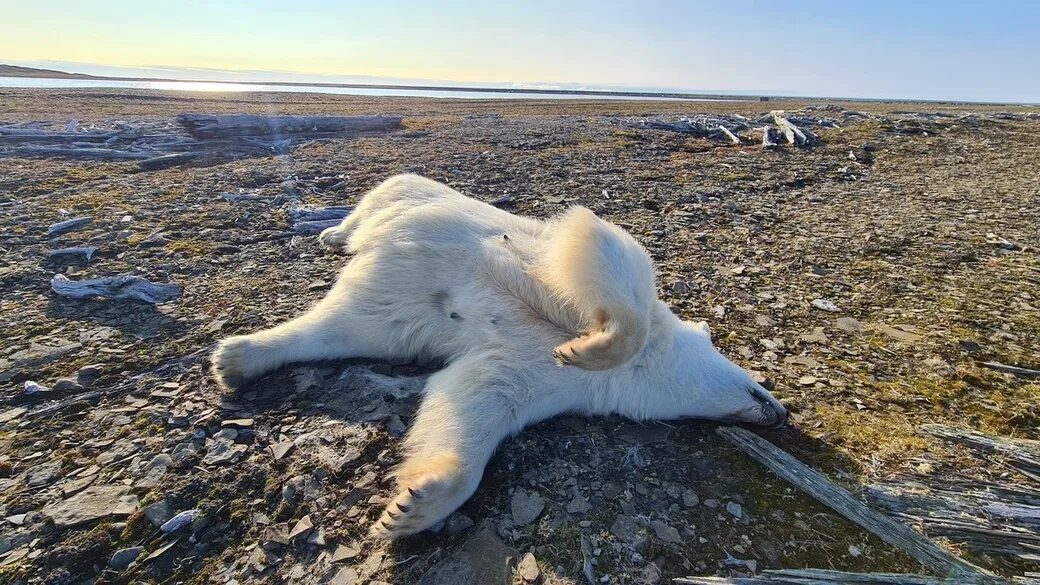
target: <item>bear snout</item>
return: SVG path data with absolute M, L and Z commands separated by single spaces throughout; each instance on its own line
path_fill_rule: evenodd
M 787 409 L 766 390 L 757 384 L 753 384 L 748 390 L 754 399 L 758 402 L 761 413 L 760 422 L 755 423 L 770 428 L 778 428 L 785 425 L 789 416 Z

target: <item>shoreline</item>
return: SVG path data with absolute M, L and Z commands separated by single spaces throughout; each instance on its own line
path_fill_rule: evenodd
M 54 70 L 37 70 L 0 64 L 0 78 L 44 79 L 58 81 L 98 81 L 136 83 L 171 83 L 300 88 L 441 92 L 448 93 L 464 92 L 470 93 L 505 94 L 544 96 L 550 99 L 554 97 L 581 97 L 614 99 L 623 98 L 638 100 L 666 100 L 724 102 L 818 102 L 922 104 L 948 106 L 979 106 L 1034 107 L 1038 104 L 1026 103 L 945 99 L 941 100 L 797 95 L 758 94 L 754 93 L 734 94 L 711 92 L 626 91 L 622 90 L 481 87 L 462 85 L 445 86 L 414 84 L 378 84 L 280 81 L 226 80 L 193 80 L 170 78 L 107 76 L 72 73 Z M 38 89 L 30 86 L 16 89 Z M 476 97 L 463 99 L 481 99 Z

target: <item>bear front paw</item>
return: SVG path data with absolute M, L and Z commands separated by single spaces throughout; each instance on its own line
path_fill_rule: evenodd
M 346 232 L 340 229 L 340 225 L 325 229 L 321 232 L 318 239 L 320 245 L 329 250 L 335 251 L 339 251 L 345 246 L 348 236 Z
M 223 387 L 233 390 L 239 389 L 254 376 L 251 372 L 250 366 L 256 359 L 257 350 L 251 341 L 245 336 L 236 336 L 224 340 L 219 343 L 211 357 L 212 371 L 215 378 Z

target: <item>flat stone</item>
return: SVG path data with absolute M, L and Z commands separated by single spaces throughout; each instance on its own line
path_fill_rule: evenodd
M 240 419 L 233 419 L 225 420 L 221 423 L 223 427 L 244 428 L 252 428 L 254 424 L 254 419 L 250 418 L 244 418 Z
M 152 561 L 156 561 L 160 559 L 174 547 L 179 541 L 179 538 L 157 549 L 145 558 L 141 563 L 146 563 Z
M 338 571 L 334 577 L 328 582 L 328 585 L 354 585 L 359 581 L 359 576 L 356 570 L 350 567 L 344 567 Z
M 800 335 L 800 340 L 811 343 L 825 343 L 829 340 L 825 333 L 823 327 L 815 327 L 811 333 Z
M 684 506 L 692 508 L 698 505 L 700 501 L 698 496 L 692 489 L 688 489 L 683 492 L 682 497 Z
M 114 553 L 110 561 L 109 566 L 118 571 L 126 569 L 133 561 L 137 559 L 140 554 L 143 550 L 143 547 L 138 546 L 136 547 L 125 548 Z
M 264 548 L 275 548 L 287 546 L 290 541 L 287 525 L 283 524 L 276 524 L 265 529 L 263 537 L 261 541 Z
M 581 495 L 577 495 L 568 503 L 567 512 L 573 514 L 582 514 L 589 511 L 592 507 L 589 501 Z
M 730 501 L 726 505 L 726 509 L 734 518 L 738 520 L 743 517 L 743 513 L 742 506 L 738 503 Z
M 840 310 L 838 306 L 834 302 L 827 299 L 816 299 L 811 302 L 813 307 L 826 311 L 831 312 L 839 312 Z
M 77 230 L 93 222 L 91 217 L 83 216 L 54 223 L 49 226 L 47 233 L 47 237 L 54 237 L 69 232 Z
M 142 511 L 151 524 L 156 527 L 159 527 L 173 517 L 174 513 L 168 504 L 165 499 L 151 503 L 144 507 Z
M 859 333 L 864 331 L 865 329 L 864 325 L 857 319 L 849 317 L 841 317 L 836 320 L 836 327 L 840 330 L 851 333 Z
M 52 483 L 61 477 L 62 460 L 55 460 L 35 466 L 26 474 L 26 483 L 28 487 L 41 487 Z
M 288 536 L 290 541 L 310 533 L 313 529 L 314 525 L 309 515 L 305 515 L 298 521 Z
M 71 378 L 60 378 L 53 384 L 52 390 L 56 392 L 77 392 L 83 390 L 83 386 L 76 380 Z
M 511 585 L 513 578 L 513 569 L 517 556 L 516 551 L 504 543 L 495 533 L 491 525 L 485 524 L 456 551 L 448 555 L 439 563 L 419 579 L 418 585 Z
M 14 407 L 0 412 L 0 424 L 2 424 L 13 421 L 19 418 L 29 410 L 24 407 Z
M 523 555 L 520 560 L 517 567 L 517 573 L 525 582 L 532 583 L 537 581 L 540 576 L 540 571 L 538 567 L 536 558 L 532 553 L 528 552 Z
M 85 477 L 81 477 L 63 484 L 61 485 L 62 492 L 65 497 L 69 497 L 80 492 L 91 484 L 97 479 L 97 475 L 89 475 Z
M 331 557 L 331 562 L 334 563 L 346 561 L 354 559 L 360 554 L 361 549 L 355 542 L 347 545 L 338 544 Z
M 137 497 L 129 494 L 130 486 L 101 485 L 89 487 L 77 494 L 63 501 L 49 504 L 43 508 L 43 514 L 51 518 L 57 528 L 61 529 L 74 527 L 111 517 L 126 517 L 138 509 L 139 502 Z
M 619 515 L 611 527 L 610 532 L 631 548 L 638 551 L 644 549 L 648 541 L 648 535 L 644 526 L 638 521 L 628 516 L 623 515 Z
M 908 343 L 916 342 L 921 339 L 921 336 L 898 328 L 885 325 L 878 325 L 878 331 L 898 341 Z
M 47 344 L 32 342 L 29 348 L 14 353 L 9 356 L 16 368 L 27 368 L 41 365 L 56 360 L 65 354 L 80 348 L 82 344 L 61 339 L 57 339 L 48 342 Z
M 284 441 L 270 445 L 270 450 L 275 460 L 281 460 L 294 448 L 295 444 L 293 441 Z
M 640 571 L 638 580 L 635 582 L 643 583 L 647 585 L 655 585 L 661 582 L 661 569 L 654 563 L 649 563 Z
M 683 541 L 682 540 L 678 530 L 672 527 L 660 520 L 653 520 L 651 525 L 657 537 L 664 542 L 679 544 Z
M 77 382 L 84 387 L 89 387 L 101 374 L 103 370 L 103 364 L 92 364 L 83 367 L 78 370 L 76 376 Z
M 212 436 L 215 439 L 227 439 L 231 441 L 235 441 L 238 437 L 239 433 L 237 429 L 233 428 L 223 428 Z
M 233 463 L 238 461 L 248 448 L 246 445 L 235 444 L 232 440 L 226 438 L 222 438 L 213 441 L 208 450 L 202 462 L 207 465 L 216 465 Z
M 456 511 L 449 516 L 445 522 L 445 529 L 448 534 L 456 534 L 465 530 L 473 526 L 474 522 L 470 517 L 460 512 Z
M 536 492 L 528 492 L 522 489 L 517 489 L 514 494 L 511 501 L 511 508 L 513 521 L 516 526 L 524 526 L 534 521 L 542 512 L 545 506 L 545 501 L 543 497 Z

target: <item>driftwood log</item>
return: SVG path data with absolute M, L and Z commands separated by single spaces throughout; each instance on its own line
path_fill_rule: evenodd
M 772 148 L 778 146 L 773 127 L 767 126 L 762 128 L 763 134 L 762 144 L 763 148 Z
M 964 582 L 970 578 L 972 583 L 1005 583 L 1002 579 L 996 578 L 993 574 L 946 551 L 927 538 L 919 534 L 907 526 L 867 506 L 848 491 L 832 482 L 768 441 L 749 431 L 738 427 L 719 427 L 716 432 L 726 440 L 786 480 L 845 517 L 892 545 L 905 552 L 939 575 L 956 578 Z
M 156 157 L 156 152 L 132 151 L 125 151 L 113 149 L 86 147 L 30 147 L 26 146 L 13 148 L 12 153 L 19 156 L 35 157 L 39 156 L 50 157 L 58 156 L 76 158 L 85 158 L 101 160 L 141 160 Z
M 948 441 L 965 445 L 979 452 L 999 454 L 1007 458 L 1011 464 L 1035 481 L 1040 482 L 1040 441 L 1024 439 L 1011 439 L 989 435 L 972 431 L 966 431 L 940 425 L 930 424 L 921 426 L 922 432 Z
M 105 142 L 118 135 L 118 133 L 97 133 L 75 132 L 57 132 L 41 133 L 36 132 L 25 134 L 0 134 L 0 144 L 43 143 L 97 142 Z
M 921 475 L 901 476 L 869 486 L 866 491 L 868 499 L 886 509 L 893 515 L 920 527 L 932 537 L 945 537 L 953 541 L 963 543 L 973 552 L 979 554 L 997 555 L 1026 562 L 1040 562 L 1040 492 L 1025 487 L 990 483 L 972 478 L 957 478 L 945 474 L 928 476 Z
M 97 247 L 70 247 L 59 249 L 48 251 L 48 258 L 55 259 L 60 259 L 64 258 L 71 259 L 77 259 L 82 258 L 84 262 L 89 262 L 97 251 Z
M 800 146 L 808 144 L 808 139 L 803 131 L 787 119 L 782 111 L 776 111 L 772 113 L 773 120 L 788 143 Z
M 51 281 L 51 286 L 54 292 L 61 296 L 80 299 L 84 298 L 99 297 L 120 300 L 129 299 L 138 300 L 152 304 L 170 301 L 180 297 L 182 290 L 180 286 L 175 284 L 159 284 L 153 283 L 142 277 L 126 274 L 103 278 L 73 281 L 61 274 L 56 274 Z
M 732 132 L 724 126 L 720 125 L 719 129 L 733 144 L 738 145 L 741 143 L 740 139 Z
M 182 114 L 177 117 L 177 122 L 183 126 L 192 137 L 203 140 L 237 137 L 249 137 L 314 136 L 386 131 L 402 128 L 402 117 L 383 115 L 338 117 L 330 116 L 261 116 L 244 114 L 228 115 Z
M 1040 377 L 1040 370 L 1026 368 L 994 362 L 980 362 L 980 365 L 987 368 L 1012 374 L 1016 376 L 1027 378 L 1036 378 Z
M 746 577 L 695 577 L 677 578 L 672 581 L 676 585 L 761 585 L 951 585 L 955 583 L 959 585 L 973 585 L 980 582 L 965 578 L 954 581 L 949 579 L 907 574 L 875 573 L 853 573 L 820 569 L 786 569 L 784 570 L 766 570 L 757 575 Z
M 186 153 L 176 153 L 157 156 L 145 159 L 138 162 L 138 168 L 143 171 L 148 171 L 164 169 L 180 165 L 191 161 L 198 157 L 199 153 L 184 152 Z
M 56 236 L 69 232 L 77 230 L 93 222 L 90 217 L 83 216 L 51 224 L 48 229 L 47 234 L 50 238 Z
M 325 229 L 339 225 L 343 219 L 353 211 L 353 206 L 314 207 L 306 206 L 299 206 L 289 210 L 288 215 L 293 222 L 292 229 L 296 234 L 305 235 L 316 235 Z

